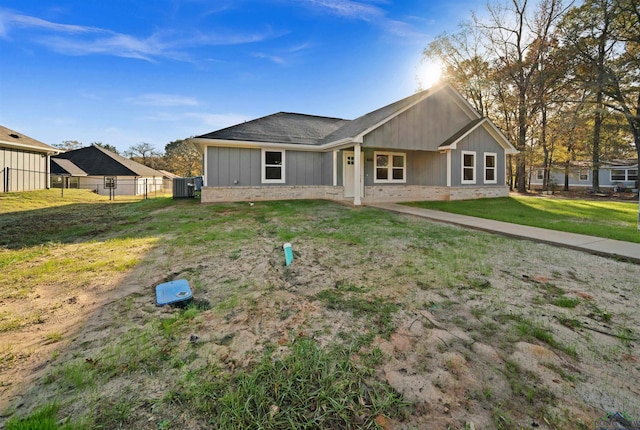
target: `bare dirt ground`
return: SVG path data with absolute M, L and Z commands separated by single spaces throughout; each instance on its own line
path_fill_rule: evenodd
M 187 251 L 160 246 L 148 250 L 144 262 L 129 273 L 109 279 L 99 279 L 86 289 L 69 291 L 40 288 L 31 297 L 30 306 L 42 308 L 41 322 L 11 334 L 2 333 L 0 369 L 0 411 L 22 414 L 46 402 L 65 397 L 63 393 L 51 391 L 43 378 L 72 358 L 91 359 L 132 329 L 172 315 L 176 309 L 155 306 L 154 285 L 170 279 L 189 278 L 196 298 L 213 306 L 198 316 L 191 329 L 182 335 L 181 346 L 187 351 L 196 338 L 198 355 L 190 365 L 193 369 L 212 360 L 230 370 L 250 367 L 270 341 L 285 345 L 292 336 L 311 336 L 323 344 L 329 344 L 342 332 L 364 331 L 368 322 L 347 311 L 332 308 L 317 297 L 320 292 L 354 284 L 366 287 L 367 295 L 401 305 L 392 318 L 396 329 L 388 338 L 379 335 L 373 342 L 383 353 L 383 362 L 376 370 L 377 377 L 391 385 L 414 406 L 409 419 L 384 423 L 388 429 L 493 429 L 498 428 L 589 429 L 608 412 L 620 411 L 640 420 L 640 266 L 532 242 L 500 238 L 397 215 L 411 229 L 433 230 L 433 242 L 420 243 L 410 237 L 398 237 L 391 242 L 370 246 L 314 241 L 293 242 L 296 257 L 292 266 L 284 267 L 280 243 L 265 233 L 232 252 L 207 252 L 205 246 Z M 160 374 L 123 374 L 98 389 L 105 399 L 136 395 L 146 401 L 137 403 L 123 428 L 158 429 L 162 418 L 170 417 L 173 428 L 205 428 L 176 405 L 160 403 L 173 384 L 171 368 Z M 79 401 L 65 407 L 69 416 L 81 415 L 86 405 Z M 442 229 L 456 232 L 456 240 L 437 241 Z M 24 302 L 4 300 L 1 307 L 24 306 Z M 334 216 L 335 207 L 313 217 Z M 47 333 L 59 333 L 59 339 L 47 338 Z

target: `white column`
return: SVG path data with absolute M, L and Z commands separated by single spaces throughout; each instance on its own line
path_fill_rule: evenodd
M 334 187 L 337 186 L 337 164 L 338 154 L 338 150 L 334 150 L 333 153 L 333 185 Z
M 452 159 L 451 155 L 452 151 L 451 150 L 447 150 L 447 171 L 446 173 L 447 177 L 446 182 L 447 180 L 447 187 L 451 187 L 451 182 L 452 184 L 451 177 L 451 165 Z
M 358 142 L 354 146 L 354 205 L 361 206 L 361 186 L 362 188 L 361 179 L 361 146 Z
M 207 158 L 208 151 L 208 146 L 204 145 L 203 146 L 203 187 L 209 186 L 208 185 L 207 165 L 208 157 Z

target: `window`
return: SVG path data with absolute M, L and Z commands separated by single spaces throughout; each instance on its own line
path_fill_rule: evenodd
M 611 172 L 611 180 L 614 181 L 625 181 L 626 179 L 626 170 L 622 169 L 612 169 Z
M 285 150 L 268 150 L 262 149 L 262 183 L 285 183 Z
M 588 170 L 579 170 L 578 173 L 578 177 L 579 181 L 588 181 L 589 179 L 589 177 Z
M 386 183 L 395 182 L 406 183 L 406 154 L 402 153 L 392 153 L 374 152 L 375 167 L 374 165 L 375 173 L 374 183 Z
M 461 184 L 476 184 L 475 159 L 476 153 L 469 151 L 462 151 L 462 177 Z
M 497 153 L 485 153 L 484 158 L 485 162 L 484 169 L 484 182 L 488 184 L 497 184 L 496 167 Z
M 636 181 L 638 178 L 638 170 L 636 169 L 632 169 L 634 170 L 628 170 L 627 172 L 628 176 L 627 180 L 630 181 Z
M 543 180 L 544 178 L 544 170 L 542 169 L 538 169 L 536 172 L 536 179 L 539 180 Z

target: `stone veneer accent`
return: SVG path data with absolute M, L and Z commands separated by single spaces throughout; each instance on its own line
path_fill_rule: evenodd
M 477 187 L 468 186 L 462 187 L 442 187 L 428 186 L 406 185 L 404 186 L 373 186 L 365 187 L 365 198 L 362 199 L 363 203 L 384 202 L 418 201 L 423 200 L 427 201 L 444 200 L 457 200 L 474 199 L 496 197 L 505 197 L 509 195 L 509 189 L 505 186 Z
M 342 186 L 262 186 L 248 187 L 238 186 L 234 187 L 202 187 L 201 203 L 208 203 L 242 201 L 284 200 L 300 199 L 353 200 L 344 198 L 344 191 Z M 460 187 L 444 187 L 404 185 L 398 186 L 371 186 L 365 187 L 365 195 L 361 203 L 386 202 L 396 202 L 418 200 L 458 200 L 501 197 L 509 196 L 509 189 L 505 186 L 475 187 L 470 186 Z
M 201 202 L 206 203 L 246 201 L 287 200 L 296 199 L 311 199 L 342 200 L 344 194 L 343 187 L 323 186 L 253 186 L 249 187 L 239 186 L 234 187 L 203 187 L 201 193 Z

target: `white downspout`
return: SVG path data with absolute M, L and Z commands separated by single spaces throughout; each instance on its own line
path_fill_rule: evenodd
M 360 143 L 356 143 L 354 146 L 354 205 L 358 206 L 361 205 L 361 147 Z

